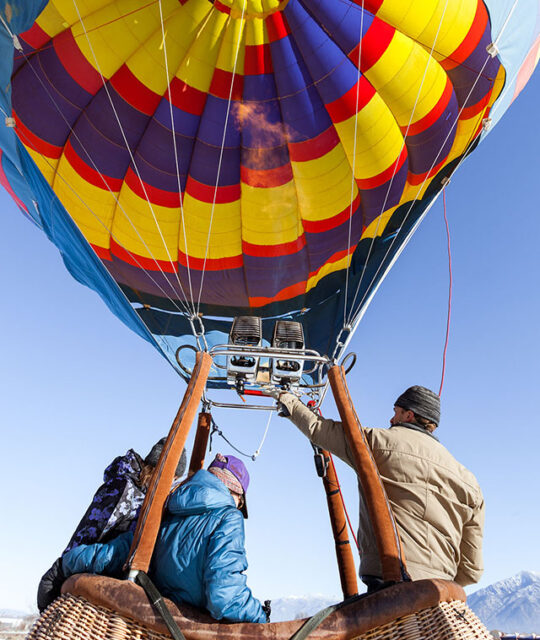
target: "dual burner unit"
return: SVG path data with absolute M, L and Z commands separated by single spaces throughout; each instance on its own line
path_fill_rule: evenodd
M 253 316 L 240 316 L 235 318 L 229 336 L 229 348 L 234 352 L 227 356 L 227 381 L 238 388 L 246 383 L 267 383 L 281 385 L 294 385 L 300 383 L 304 367 L 304 359 L 295 359 L 295 352 L 305 353 L 304 331 L 301 323 L 295 321 L 279 320 L 275 321 L 271 349 L 263 348 L 262 318 Z M 261 357 L 268 356 L 268 365 L 261 363 Z

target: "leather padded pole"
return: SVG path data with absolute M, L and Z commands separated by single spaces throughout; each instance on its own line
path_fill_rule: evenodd
M 154 471 L 141 509 L 136 528 L 133 541 L 125 568 L 147 572 L 150 563 L 161 522 L 163 507 L 170 490 L 176 468 L 187 439 L 188 433 L 194 418 L 205 387 L 212 362 L 212 358 L 207 352 L 196 352 L 196 362 L 181 405 L 175 418 Z
M 347 440 L 353 454 L 356 470 L 363 492 L 368 512 L 372 525 L 382 566 L 383 580 L 389 582 L 399 582 L 407 578 L 400 537 L 390 505 L 375 462 L 361 424 L 355 412 L 354 407 L 346 382 L 344 368 L 339 366 L 333 366 L 329 371 L 328 376 Z
M 190 477 L 195 473 L 203 468 L 205 460 L 206 451 L 210 432 L 211 422 L 211 414 L 206 412 L 200 412 L 199 415 L 197 429 L 189 466 L 188 477 Z
M 339 485 L 333 464 L 330 459 L 330 454 L 324 450 L 320 450 L 325 459 L 329 461 L 326 470 L 326 474 L 323 478 L 331 524 L 335 542 L 336 554 L 344 600 L 358 593 L 358 587 L 354 560 L 349 538 L 346 519 L 343 504 L 340 495 Z

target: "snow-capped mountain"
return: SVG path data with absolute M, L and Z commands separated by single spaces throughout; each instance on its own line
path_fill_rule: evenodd
M 540 633 L 540 574 L 527 571 L 523 571 L 510 578 L 495 583 L 486 588 L 477 591 L 468 597 L 468 604 L 490 630 L 501 630 L 507 633 L 513 632 L 526 633 Z
M 540 633 L 540 574 L 524 571 L 515 576 L 495 583 L 486 588 L 477 591 L 468 598 L 468 604 L 490 630 L 499 630 L 508 633 Z M 330 605 L 342 600 L 340 596 L 310 595 L 312 596 L 292 596 L 279 598 L 272 600 L 272 621 L 282 621 L 308 617 Z M 18 640 L 25 635 L 34 618 L 30 613 L 0 609 L 0 640 Z
M 278 598 L 272 601 L 271 606 L 272 608 L 271 621 L 275 622 L 298 619 L 311 616 L 330 605 L 341 601 L 343 597 L 337 596 L 329 596 L 313 595 L 311 596 L 293 596 Z

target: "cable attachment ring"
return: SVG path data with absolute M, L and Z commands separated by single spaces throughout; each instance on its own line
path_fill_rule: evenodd
M 188 317 L 188 318 L 192 331 L 197 343 L 199 350 L 204 351 L 208 351 L 209 347 L 207 341 L 206 341 L 204 325 L 200 314 L 194 314 Z

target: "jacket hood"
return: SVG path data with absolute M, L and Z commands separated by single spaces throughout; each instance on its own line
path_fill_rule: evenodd
M 228 506 L 236 507 L 234 500 L 227 487 L 213 474 L 205 470 L 201 470 L 196 473 L 186 482 L 170 495 L 167 507 L 167 511 L 171 514 L 185 516 L 199 514 L 214 509 L 222 508 Z
M 143 463 L 141 456 L 132 449 L 129 449 L 124 456 L 119 456 L 114 459 L 109 466 L 105 469 L 103 478 L 105 482 L 119 478 L 131 478 L 135 484 L 138 484 L 140 473 L 142 469 Z

